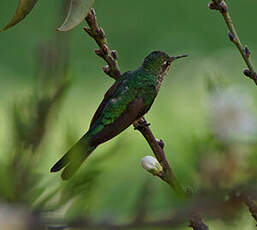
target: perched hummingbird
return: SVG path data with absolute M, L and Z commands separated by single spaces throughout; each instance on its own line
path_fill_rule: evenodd
M 95 150 L 97 146 L 111 139 L 116 136 L 131 125 L 135 121 L 139 119 L 149 111 L 159 91 L 162 82 L 172 62 L 179 58 L 185 57 L 188 55 L 174 56 L 170 56 L 161 51 L 154 51 L 147 56 L 140 67 L 134 71 L 129 71 L 123 74 L 111 87 L 106 93 L 103 100 L 99 106 L 92 119 L 89 129 L 86 133 L 61 159 L 51 168 L 51 172 L 56 172 L 65 167 L 65 168 L 61 175 L 64 180 L 69 179 L 77 170 L 88 156 Z

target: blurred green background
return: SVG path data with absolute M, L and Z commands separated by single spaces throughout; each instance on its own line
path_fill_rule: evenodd
M 208 10 L 208 1 L 202 0 L 195 1 L 163 0 L 158 2 L 151 0 L 139 0 L 122 1 L 112 0 L 104 1 L 96 0 L 95 8 L 100 26 L 104 28 L 110 47 L 118 50 L 120 67 L 123 72 L 137 68 L 147 54 L 154 50 L 162 50 L 172 55 L 189 54 L 188 58 L 174 63 L 151 110 L 146 117 L 151 124 L 151 128 L 156 137 L 163 139 L 167 156 L 178 177 L 185 186 L 190 185 L 196 191 L 202 183 L 196 163 L 200 158 L 192 143 L 196 141 L 202 142 L 210 131 L 210 110 L 208 106 L 209 94 L 207 83 L 209 78 L 221 81 L 226 85 L 234 86 L 249 94 L 253 101 L 253 110 L 256 110 L 257 89 L 252 81 L 243 76 L 242 71 L 245 67 L 241 57 L 227 36 L 227 29 L 221 15 L 217 12 Z M 50 167 L 74 141 L 84 134 L 88 127 L 91 118 L 106 91 L 113 81 L 102 72 L 101 68 L 105 63 L 95 55 L 96 44 L 82 29 L 84 22 L 71 32 L 63 33 L 55 31 L 64 19 L 60 17 L 63 1 L 39 1 L 29 16 L 21 23 L 0 35 L 0 106 L 0 147 L 1 159 L 5 159 L 6 155 L 10 148 L 11 125 L 10 108 L 13 103 L 22 100 L 33 93 L 37 74 L 36 57 L 37 47 L 39 43 L 53 39 L 56 35 L 70 37 L 69 46 L 70 59 L 68 69 L 68 76 L 71 80 L 72 84 L 48 126 L 48 132 L 39 150 L 43 159 L 37 170 L 43 175 L 42 183 L 54 189 L 60 185 L 65 186 L 58 175 L 49 174 Z M 101 172 L 88 199 L 78 202 L 59 216 L 76 216 L 84 210 L 96 219 L 118 217 L 119 220 L 130 220 L 136 206 L 138 194 L 146 180 L 150 181 L 152 191 L 148 209 L 150 217 L 157 218 L 167 215 L 177 204 L 176 197 L 167 185 L 150 175 L 141 168 L 140 161 L 143 156 L 152 154 L 149 147 L 141 135 L 131 127 L 113 140 L 99 147 L 81 168 L 92 167 L 97 157 L 107 153 L 111 157 L 104 157 L 104 163 L 96 164 Z M 257 31 L 253 26 L 256 19 L 257 2 L 253 0 L 228 1 L 236 28 L 243 43 L 248 45 L 252 53 L 252 62 L 257 68 Z M 255 229 L 254 224 L 249 215 L 243 214 L 241 219 L 233 224 L 219 221 L 206 220 L 211 229 L 239 229 L 243 226 L 247 229 Z M 2 1 L 0 5 L 0 26 L 3 27 L 8 21 L 15 10 L 18 1 Z M 253 162 L 253 166 L 257 162 L 255 156 Z M 186 225 L 180 229 L 187 229 Z

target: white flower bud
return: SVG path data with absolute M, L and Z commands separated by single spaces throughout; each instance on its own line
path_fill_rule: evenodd
M 142 158 L 141 163 L 142 167 L 154 175 L 161 175 L 162 170 L 163 171 L 162 167 L 158 161 L 154 157 L 150 156 L 146 156 Z

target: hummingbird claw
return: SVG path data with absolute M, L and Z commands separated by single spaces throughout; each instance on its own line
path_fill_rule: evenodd
M 146 120 L 139 120 L 137 123 L 136 127 L 134 127 L 134 130 L 144 129 L 145 128 L 151 125 L 149 124 L 151 123 L 147 123 Z
M 160 140 L 156 139 L 157 142 L 162 149 L 164 149 L 164 147 L 165 145 L 163 140 L 161 138 Z

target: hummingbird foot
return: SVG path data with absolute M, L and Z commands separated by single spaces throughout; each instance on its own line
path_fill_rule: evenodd
M 161 138 L 160 140 L 156 139 L 157 142 L 162 149 L 164 149 L 164 147 L 165 145 L 163 140 Z
M 148 122 L 144 119 L 140 119 L 139 121 L 138 119 L 136 126 L 135 125 L 134 130 L 138 130 L 143 129 L 150 126 L 150 123 L 146 123 Z

